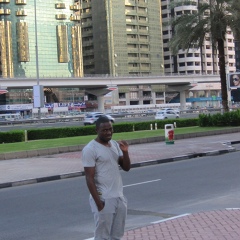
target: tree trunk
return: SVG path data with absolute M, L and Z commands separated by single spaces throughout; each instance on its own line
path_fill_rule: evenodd
M 227 88 L 226 73 L 225 58 L 224 43 L 223 39 L 218 39 L 217 41 L 218 45 L 219 59 L 219 63 L 220 77 L 221 85 L 222 101 L 222 105 L 224 113 L 229 111 L 228 100 L 228 93 Z

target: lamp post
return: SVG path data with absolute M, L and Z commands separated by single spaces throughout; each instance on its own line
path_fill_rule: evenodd
M 229 82 L 230 81 L 229 74 L 229 64 L 230 63 L 226 62 L 226 67 L 225 65 L 226 73 L 226 78 L 227 82 L 226 80 L 227 88 L 227 92 L 228 106 L 231 107 L 232 107 L 231 104 L 232 106 L 231 97 L 231 89 L 229 85 L 230 85 Z
M 37 85 L 33 86 L 34 107 L 37 108 L 38 108 L 38 117 L 40 120 L 41 116 L 41 106 L 42 108 L 44 104 L 43 99 L 44 101 L 43 90 L 43 85 L 42 87 L 39 83 L 39 69 L 38 52 L 38 44 L 37 27 L 37 13 L 36 0 L 34 0 L 34 16 L 35 34 L 35 45 L 36 63 L 36 71 Z
M 39 85 L 39 70 L 38 55 L 38 43 L 37 28 L 37 19 L 36 0 L 34 0 L 34 17 L 35 21 L 34 19 L 35 27 L 35 46 L 36 62 L 36 73 L 37 81 L 37 85 Z

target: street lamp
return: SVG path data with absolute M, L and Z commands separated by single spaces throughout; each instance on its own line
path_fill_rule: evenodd
M 227 61 L 225 66 L 226 76 L 226 81 L 227 87 L 226 85 L 227 89 L 227 93 L 228 105 L 229 107 L 233 107 L 230 105 L 232 105 L 231 98 L 231 89 L 229 85 L 230 78 L 229 73 L 229 64 Z
M 34 20 L 35 30 L 35 45 L 36 63 L 36 71 L 37 85 L 33 86 L 34 108 L 38 108 L 38 117 L 40 120 L 41 116 L 41 107 L 45 106 L 44 105 L 43 87 L 39 83 L 39 69 L 38 52 L 38 44 L 37 27 L 37 21 L 36 0 L 34 0 L 34 14 L 35 22 Z

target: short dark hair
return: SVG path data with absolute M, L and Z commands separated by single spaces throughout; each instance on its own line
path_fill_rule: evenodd
M 99 127 L 101 123 L 105 123 L 110 122 L 109 118 L 105 115 L 101 115 L 96 121 L 96 127 L 98 128 Z

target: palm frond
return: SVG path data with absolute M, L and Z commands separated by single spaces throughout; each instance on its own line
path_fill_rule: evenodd
M 173 34 L 172 38 L 169 42 L 169 45 L 173 53 L 173 54 L 177 54 L 180 50 L 188 50 L 191 48 L 198 48 L 202 47 L 204 40 L 206 36 L 210 36 L 213 45 L 217 47 L 219 54 L 219 66 L 221 82 L 222 94 L 222 102 L 224 110 L 228 112 L 228 105 L 226 83 L 226 78 L 224 45 L 225 37 L 230 27 L 233 32 L 236 39 L 240 40 L 240 0 L 213 0 L 205 1 L 201 0 L 196 8 L 196 11 L 178 16 L 173 18 L 169 23 L 173 30 Z M 180 1 L 173 0 L 174 4 L 172 3 L 171 7 L 173 8 L 177 6 L 192 4 L 187 1 Z

